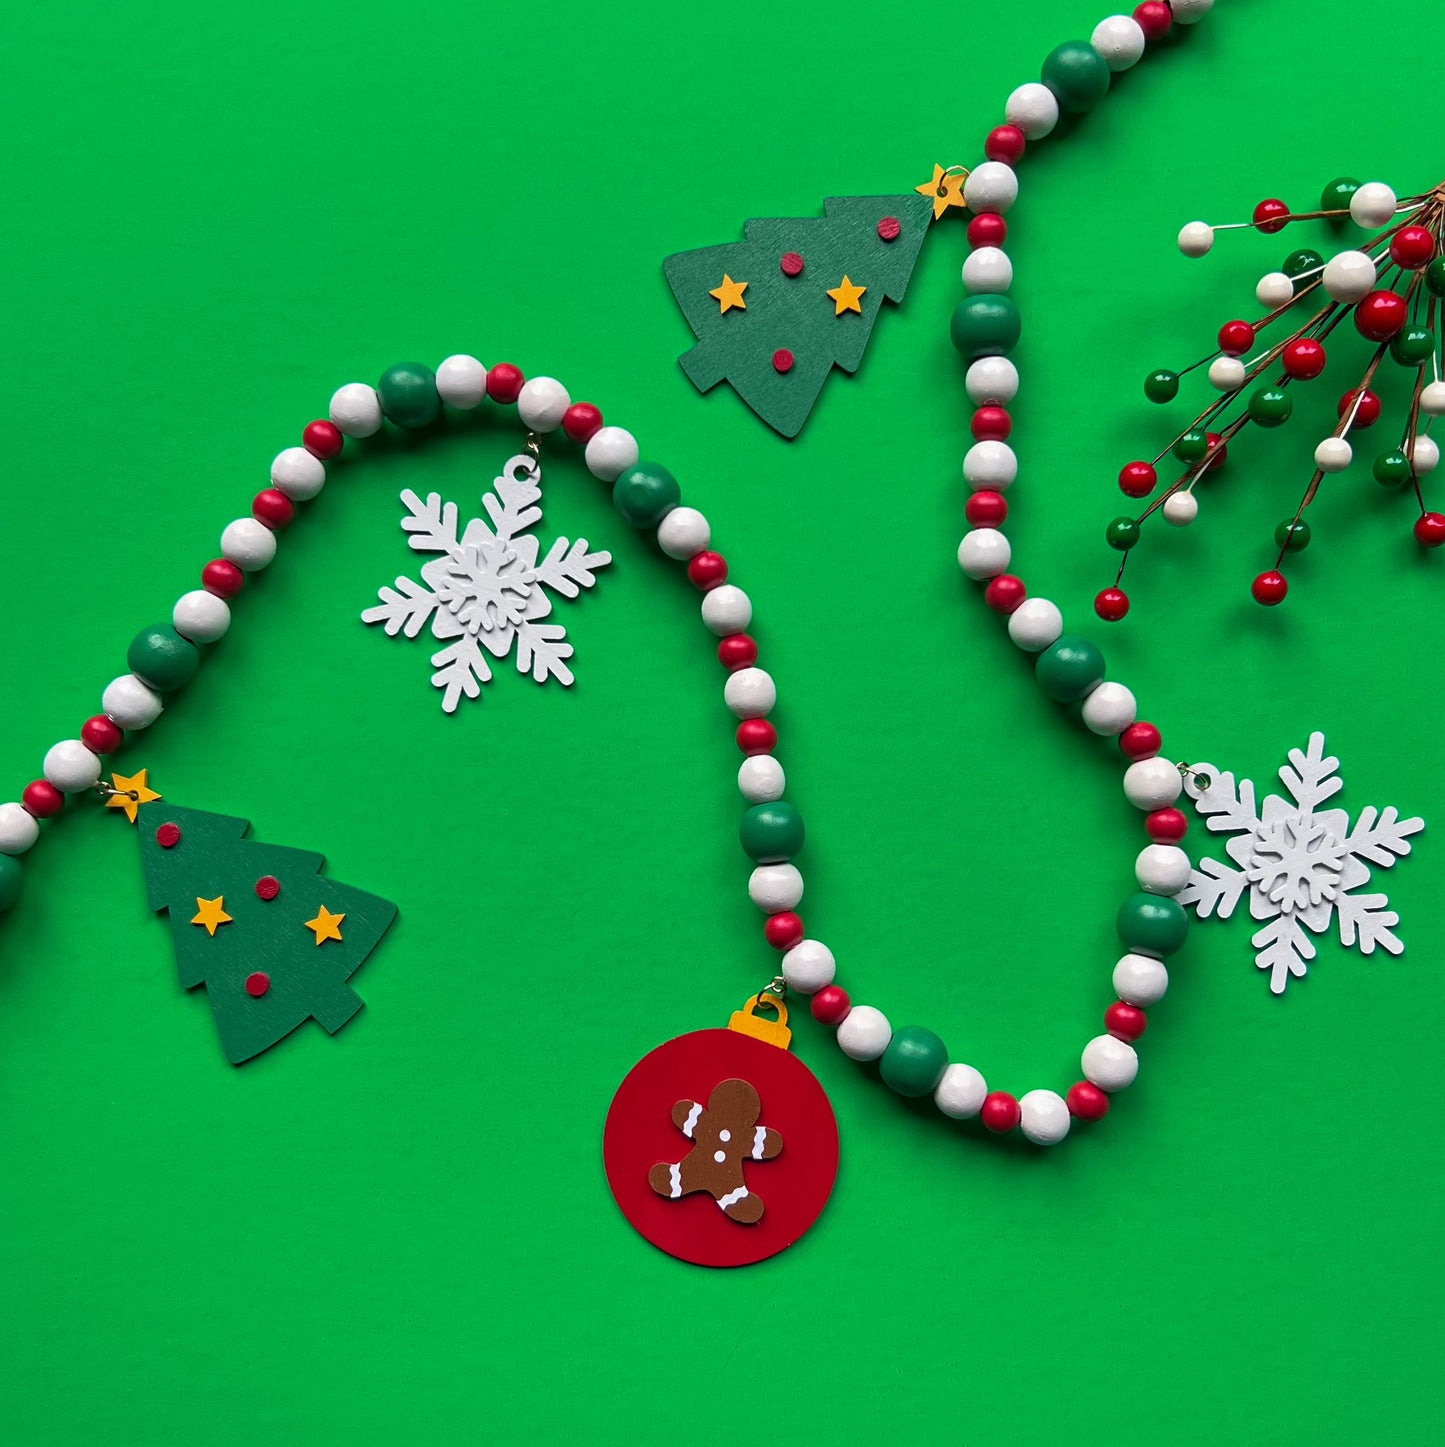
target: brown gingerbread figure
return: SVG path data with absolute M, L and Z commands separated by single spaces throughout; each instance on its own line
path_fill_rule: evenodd
M 710 1094 L 706 1107 L 689 1099 L 676 1102 L 671 1119 L 694 1144 L 692 1150 L 678 1163 L 658 1162 L 649 1170 L 648 1181 L 655 1193 L 673 1199 L 698 1191 L 707 1191 L 731 1220 L 744 1224 L 756 1223 L 764 1215 L 764 1201 L 745 1186 L 743 1161 L 776 1158 L 784 1144 L 778 1131 L 756 1124 L 762 1106 L 754 1086 L 737 1078 L 720 1082 Z

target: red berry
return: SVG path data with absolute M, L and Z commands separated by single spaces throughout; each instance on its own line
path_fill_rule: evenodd
M 1301 337 L 1287 344 L 1282 355 L 1283 368 L 1290 376 L 1302 380 L 1310 380 L 1319 376 L 1326 364 L 1326 352 L 1320 342 L 1312 338 Z
M 257 971 L 246 976 L 244 987 L 248 995 L 254 998 L 258 998 L 266 994 L 270 986 L 269 976 L 265 972 Z
M 1425 512 L 1417 519 L 1413 529 L 1414 535 L 1418 542 L 1426 547 L 1435 548 L 1445 545 L 1445 514 L 1437 512 Z
M 504 404 L 510 404 L 516 401 L 525 380 L 523 373 L 516 366 L 506 363 L 498 363 L 488 371 L 486 387 L 487 395 L 494 401 Z
M 767 719 L 755 718 L 743 720 L 737 727 L 735 736 L 739 749 L 746 755 L 770 754 L 777 745 L 777 730 Z
M 1289 208 L 1281 199 L 1269 198 L 1259 202 L 1251 215 L 1256 229 L 1266 234 L 1277 234 L 1287 223 L 1285 219 L 1289 214 Z
M 810 1009 L 814 1018 L 825 1025 L 836 1026 L 844 1020 L 852 1007 L 847 992 L 840 987 L 833 985 L 828 985 L 816 992 L 811 999 Z
M 1206 432 L 1206 442 L 1207 448 L 1205 470 L 1218 468 L 1223 466 L 1227 458 L 1227 447 L 1220 433 L 1212 432 Z
M 258 879 L 254 887 L 255 894 L 262 900 L 268 902 L 274 900 L 281 891 L 281 884 L 274 876 L 266 875 Z
M 1377 342 L 1387 341 L 1400 331 L 1407 319 L 1408 309 L 1405 300 L 1394 291 L 1376 289 L 1363 298 L 1355 307 L 1355 326 L 1362 336 Z
M 1155 756 L 1159 753 L 1162 741 L 1160 731 L 1151 723 L 1140 721 L 1128 725 L 1120 734 L 1118 740 L 1120 750 L 1128 759 L 1134 762 Z
M 1014 1129 L 1018 1124 L 1021 1117 L 1021 1109 L 1018 1102 L 1010 1093 L 995 1090 L 987 1095 L 980 1110 L 980 1120 L 984 1127 L 994 1133 L 1002 1134 Z
M 340 453 L 344 444 L 343 434 L 328 420 L 313 420 L 303 430 L 302 442 L 305 449 L 320 460 L 328 460 Z
M 1218 335 L 1218 345 L 1225 354 L 1236 357 L 1242 355 L 1254 346 L 1256 335 L 1254 327 L 1244 320 L 1234 320 L 1224 324 L 1220 329 Z
M 965 517 L 972 527 L 998 527 L 1006 520 L 1008 509 L 1007 501 L 1002 494 L 991 490 L 983 490 L 971 494 L 965 504 Z
M 158 827 L 155 834 L 155 839 L 160 848 L 170 850 L 181 842 L 182 832 L 179 826 L 173 822 L 167 822 Z
M 1007 236 L 1007 227 L 1004 218 L 996 213 L 985 212 L 974 216 L 969 222 L 967 228 L 967 237 L 970 247 L 975 249 L 986 246 L 1001 246 Z
M 1381 403 L 1379 397 L 1368 389 L 1362 391 L 1355 389 L 1343 394 L 1337 404 L 1337 416 L 1344 417 L 1354 404 L 1357 394 L 1360 398 L 1359 406 L 1354 415 L 1352 428 L 1363 429 L 1370 427 L 1377 421 L 1381 413 Z
M 970 429 L 975 440 L 1006 440 L 1011 433 L 1011 418 L 1004 408 L 992 405 L 980 407 L 975 411 L 971 420 Z
M 1101 1119 L 1107 1114 L 1110 1102 L 1106 1093 L 1088 1081 L 1079 1081 L 1070 1088 L 1066 1096 L 1066 1102 L 1071 1114 L 1077 1118 L 1090 1121 Z
M 122 745 L 124 737 L 123 731 L 110 719 L 102 714 L 88 719 L 82 727 L 80 734 L 81 740 L 90 751 L 101 756 L 113 753 Z
M 1173 807 L 1167 807 L 1152 812 L 1145 817 L 1145 830 L 1151 841 L 1158 843 L 1178 843 L 1186 836 L 1188 828 L 1188 820 L 1182 811 Z
M 1255 601 L 1265 606 L 1275 606 L 1282 602 L 1288 591 L 1288 582 L 1278 570 L 1269 570 L 1257 576 L 1250 587 Z
M 1160 39 L 1168 33 L 1172 25 L 1172 12 L 1168 4 L 1161 0 L 1146 0 L 1133 10 L 1133 17 L 1143 31 L 1147 40 L 1151 41 Z
M 47 781 L 42 779 L 34 781 L 26 786 L 22 794 L 22 806 L 35 818 L 49 818 L 59 813 L 64 808 L 64 795 Z
M 693 585 L 701 591 L 707 591 L 725 582 L 728 571 L 726 561 L 720 554 L 710 551 L 697 552 L 687 564 L 688 576 Z
M 568 439 L 578 444 L 584 444 L 604 425 L 601 411 L 591 403 L 579 402 L 568 407 L 563 416 L 562 428 Z
M 789 911 L 772 915 L 765 921 L 764 932 L 767 943 L 775 949 L 782 951 L 790 950 L 804 939 L 804 929 L 802 919 L 795 913 Z
M 1016 126 L 1005 124 L 991 130 L 985 140 L 984 150 L 987 159 L 1013 165 L 1023 156 L 1026 148 L 1026 140 L 1023 132 Z
M 1118 478 L 1119 487 L 1125 495 L 1135 498 L 1147 496 L 1157 484 L 1157 472 L 1154 466 L 1144 460 L 1128 462 L 1120 471 Z
M 253 501 L 252 508 L 253 517 L 272 531 L 282 530 L 292 522 L 296 515 L 295 505 L 289 497 L 278 489 L 268 488 L 257 494 Z
M 244 574 L 235 564 L 223 559 L 217 559 L 206 564 L 202 571 L 201 580 L 204 588 L 212 594 L 222 598 L 231 598 L 241 591 L 245 582 Z
M 1026 597 L 1026 588 L 1022 581 L 1014 575 L 1003 574 L 991 579 L 984 591 L 984 602 L 991 610 L 1005 615 L 1010 614 L 1017 609 Z
M 1128 613 L 1130 604 L 1128 597 L 1122 590 L 1116 587 L 1108 587 L 1098 593 L 1094 601 L 1095 612 L 1104 621 L 1119 621 Z
M 1127 1042 L 1132 1042 L 1144 1033 L 1147 1026 L 1147 1016 L 1141 1008 L 1117 1000 L 1106 1009 L 1104 1017 L 1105 1028 L 1112 1035 Z
M 1401 228 L 1392 239 L 1390 247 L 1390 258 L 1398 265 L 1406 269 L 1414 270 L 1427 264 L 1436 253 L 1435 237 L 1424 226 L 1410 225 Z
M 720 662 L 730 671 L 752 666 L 758 658 L 758 647 L 755 640 L 749 635 L 740 633 L 726 636 L 720 640 L 717 646 L 717 655 Z

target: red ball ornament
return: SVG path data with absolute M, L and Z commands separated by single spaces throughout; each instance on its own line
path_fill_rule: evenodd
M 254 998 L 259 998 L 265 995 L 270 987 L 270 980 L 268 975 L 260 970 L 247 975 L 244 983 L 244 987 L 248 995 Z
M 1222 467 L 1227 459 L 1227 447 L 1221 434 L 1216 432 L 1206 432 L 1207 460 L 1205 466 L 1206 471 Z
M 1402 268 L 1413 270 L 1426 265 L 1436 254 L 1435 238 L 1429 230 L 1422 226 L 1408 225 L 1397 231 L 1390 244 L 1390 258 Z
M 124 739 L 123 731 L 109 718 L 102 714 L 88 719 L 81 729 L 80 735 L 81 740 L 92 753 L 103 756 L 113 753 L 120 747 Z
M 795 912 L 787 911 L 772 915 L 765 921 L 764 928 L 765 939 L 770 946 L 779 951 L 789 950 L 801 943 L 804 937 L 803 921 Z
M 48 818 L 59 814 L 64 806 L 64 795 L 46 780 L 40 779 L 34 781 L 25 787 L 21 797 L 22 804 L 26 811 L 36 818 Z
M 816 992 L 812 997 L 810 1008 L 813 1017 L 821 1023 L 830 1026 L 840 1025 L 851 1011 L 851 1001 L 846 991 L 839 986 L 829 985 Z
M 1002 1134 L 1014 1129 L 1021 1119 L 1021 1109 L 1017 1100 L 1009 1093 L 995 1090 L 987 1095 L 980 1110 L 980 1121 L 986 1129 L 997 1134 Z
M 974 216 L 969 222 L 967 228 L 967 239 L 971 248 L 975 249 L 987 246 L 997 247 L 1002 245 L 1007 235 L 1007 226 L 1003 217 L 996 213 L 985 212 Z
M 720 639 L 717 648 L 717 655 L 721 664 L 731 672 L 754 665 L 758 656 L 758 647 L 756 641 L 748 634 L 733 634 Z
M 562 424 L 563 431 L 570 441 L 583 446 L 603 426 L 603 415 L 595 405 L 585 402 L 577 402 L 568 407 L 564 413 Z
M 244 587 L 245 577 L 241 570 L 228 560 L 216 559 L 206 564 L 202 570 L 201 579 L 204 589 L 216 596 L 226 599 L 233 597 Z
M 1182 811 L 1173 807 L 1168 807 L 1149 813 L 1145 819 L 1145 831 L 1152 842 L 1177 844 L 1186 836 L 1188 829 L 1188 819 Z
M 1095 597 L 1094 608 L 1097 615 L 1103 620 L 1112 622 L 1121 620 L 1129 612 L 1130 602 L 1127 595 L 1118 587 L 1109 587 L 1100 591 Z
M 257 494 L 253 501 L 252 516 L 272 531 L 279 531 L 287 527 L 296 518 L 295 504 L 286 494 L 275 488 L 268 488 Z
M 973 414 L 970 425 L 971 434 L 976 441 L 993 440 L 1002 441 L 1007 439 L 1011 432 L 1011 419 L 1009 414 L 1003 407 L 990 405 L 979 407 Z
M 1129 725 L 1118 735 L 1118 744 L 1121 751 L 1132 763 L 1155 756 L 1160 752 L 1162 738 L 1159 729 L 1151 723 L 1140 721 Z
M 487 373 L 486 389 L 488 397 L 501 404 L 515 404 L 525 380 L 524 374 L 515 365 L 504 363 L 497 363 Z
M 755 718 L 743 720 L 737 727 L 735 734 L 737 744 L 742 753 L 749 756 L 772 753 L 777 743 L 777 730 L 767 719 Z
M 1012 125 L 1006 124 L 994 128 L 987 135 L 984 147 L 985 155 L 988 160 L 1014 165 L 1022 158 L 1026 148 L 1026 139 L 1022 130 Z
M 1250 587 L 1254 600 L 1264 606 L 1277 606 L 1287 596 L 1288 584 L 1284 576 L 1276 570 L 1269 570 L 1257 576 Z
M 340 453 L 344 444 L 344 437 L 338 428 L 328 420 L 319 420 L 311 421 L 304 429 L 302 436 L 302 443 L 305 449 L 314 456 L 323 461 L 331 459 Z
M 1256 335 L 1254 327 L 1244 320 L 1233 320 L 1221 326 L 1217 338 L 1219 347 L 1225 354 L 1238 357 L 1254 347 Z
M 1015 575 L 1003 574 L 991 579 L 984 591 L 984 602 L 991 610 L 1005 615 L 1010 614 L 1018 608 L 1026 597 L 1026 585 Z
M 1256 229 L 1266 234 L 1277 234 L 1287 223 L 1286 218 L 1289 214 L 1289 207 L 1281 200 L 1274 198 L 1267 198 L 1259 202 L 1253 210 L 1252 217 Z
M 1116 1001 L 1106 1009 L 1104 1017 L 1105 1029 L 1112 1035 L 1127 1042 L 1132 1042 L 1143 1034 L 1147 1026 L 1147 1017 L 1142 1009 L 1122 1001 Z
M 1406 324 L 1408 309 L 1405 300 L 1394 291 L 1376 289 L 1363 298 L 1355 307 L 1355 325 L 1360 334 L 1370 340 L 1381 342 L 1389 340 Z
M 1125 464 L 1118 476 L 1118 484 L 1122 492 L 1129 497 L 1140 498 L 1148 495 L 1156 485 L 1158 480 L 1156 468 L 1147 461 L 1137 460 Z
M 1364 429 L 1370 427 L 1378 420 L 1381 413 L 1381 403 L 1379 397 L 1369 389 L 1361 391 L 1355 390 L 1348 391 L 1342 395 L 1337 404 L 1337 416 L 1344 417 L 1354 405 L 1356 396 L 1361 397 L 1351 425 L 1353 429 Z
M 1002 494 L 991 490 L 982 490 L 971 494 L 965 504 L 965 516 L 971 527 L 998 527 L 1006 520 L 1008 509 L 1007 501 Z
M 173 822 L 167 822 L 159 826 L 155 833 L 156 844 L 160 847 L 167 850 L 174 849 L 182 840 L 182 828 Z
M 1133 17 L 1143 31 L 1147 41 L 1154 41 L 1163 38 L 1171 29 L 1173 17 L 1169 5 L 1162 0 L 1147 0 L 1134 8 Z
M 1303 380 L 1311 380 L 1319 376 L 1326 364 L 1325 348 L 1314 338 L 1302 337 L 1287 344 L 1282 354 L 1282 362 L 1285 370 L 1291 377 Z
M 1422 545 L 1429 548 L 1437 548 L 1445 544 L 1445 514 L 1437 512 L 1425 512 L 1417 519 L 1413 528 L 1415 538 Z
M 1080 1081 L 1071 1086 L 1066 1096 L 1066 1102 L 1072 1116 L 1082 1120 L 1093 1121 L 1103 1118 L 1107 1114 L 1110 1104 L 1108 1095 L 1089 1081 Z
M 701 591 L 708 591 L 722 584 L 727 579 L 728 569 L 725 559 L 718 553 L 711 551 L 703 551 L 694 555 L 687 564 L 687 572 L 689 579 L 695 587 Z

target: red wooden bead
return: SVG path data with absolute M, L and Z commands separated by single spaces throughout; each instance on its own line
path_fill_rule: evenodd
M 1107 1114 L 1110 1103 L 1108 1094 L 1089 1082 L 1081 1080 L 1070 1087 L 1065 1099 L 1071 1114 L 1077 1118 L 1090 1121 L 1101 1119 Z
M 320 460 L 329 460 L 340 453 L 344 444 L 344 437 L 337 427 L 328 420 L 321 419 L 310 422 L 303 430 L 302 442 L 305 449 Z
M 1008 412 L 1002 407 L 990 405 L 978 408 L 974 413 L 971 420 L 970 429 L 975 440 L 1006 440 L 1011 432 L 1011 419 Z
M 266 994 L 270 986 L 269 976 L 265 972 L 257 971 L 248 975 L 245 980 L 244 985 L 247 994 L 254 998 L 258 998 Z
M 101 756 L 113 753 L 122 745 L 124 737 L 123 731 L 110 719 L 102 714 L 88 719 L 82 727 L 80 735 L 81 740 L 90 751 Z
M 779 348 L 773 352 L 771 360 L 774 370 L 781 375 L 787 374 L 793 368 L 795 360 L 793 352 L 786 348 Z
M 1394 291 L 1376 289 L 1363 298 L 1355 307 L 1355 326 L 1362 336 L 1377 342 L 1387 341 L 1400 331 L 1409 316 L 1405 300 Z
M 276 899 L 281 891 L 280 882 L 273 876 L 267 875 L 258 879 L 254 887 L 257 897 L 268 902 Z
M 1289 213 L 1289 207 L 1281 199 L 1269 198 L 1259 202 L 1254 209 L 1252 217 L 1256 229 L 1266 234 L 1277 234 L 1288 222 L 1284 219 Z
M 1292 377 L 1302 380 L 1310 380 L 1320 375 L 1326 364 L 1326 352 L 1320 342 L 1312 338 L 1302 337 L 1287 344 L 1282 354 L 1282 361 L 1285 371 Z
M 1022 130 L 1013 125 L 1005 124 L 991 130 L 985 140 L 984 150 L 987 159 L 1013 165 L 1023 156 L 1026 148 L 1026 139 Z
M 162 848 L 169 850 L 181 842 L 182 832 L 179 826 L 173 822 L 167 822 L 158 827 L 155 834 L 156 843 Z
M 718 641 L 717 654 L 720 663 L 730 671 L 752 666 L 758 658 L 758 647 L 756 641 L 749 635 L 741 633 L 726 636 Z
M 712 551 L 703 551 L 694 555 L 687 564 L 687 574 L 693 585 L 701 591 L 708 591 L 725 582 L 728 572 L 726 561 L 720 554 Z
M 1125 495 L 1136 498 L 1147 496 L 1157 484 L 1157 472 L 1154 466 L 1147 461 L 1137 460 L 1128 463 L 1121 469 L 1118 478 L 1119 487 Z
M 965 516 L 971 527 L 999 527 L 1007 517 L 1008 507 L 1005 497 L 1000 493 L 990 490 L 982 490 L 971 494 L 965 504 Z
M 1378 419 L 1381 413 L 1381 403 L 1378 395 L 1367 389 L 1360 391 L 1356 389 L 1343 394 L 1337 404 L 1337 416 L 1344 417 L 1354 404 L 1357 394 L 1361 398 L 1358 408 L 1354 414 L 1352 428 L 1364 429 L 1373 425 Z
M 1010 1093 L 995 1090 L 987 1095 L 980 1110 L 980 1120 L 984 1127 L 994 1133 L 1002 1134 L 1014 1129 L 1020 1121 L 1021 1109 L 1018 1102 Z
M 1104 621 L 1119 621 L 1128 613 L 1130 604 L 1127 594 L 1117 587 L 1109 587 L 1100 591 L 1095 597 L 1094 608 L 1097 615 Z
M 1255 578 L 1251 586 L 1251 591 L 1255 601 L 1264 606 L 1275 606 L 1282 602 L 1288 592 L 1288 582 L 1278 570 L 1268 570 Z
M 765 921 L 764 932 L 767 943 L 775 949 L 782 951 L 792 949 L 804 939 L 804 929 L 802 920 L 795 912 L 787 911 L 772 915 Z
M 56 815 L 64 808 L 64 795 L 46 780 L 40 779 L 28 784 L 22 794 L 21 802 L 26 811 L 36 818 L 48 818 Z
M 1121 1001 L 1115 1001 L 1105 1010 L 1104 1021 L 1106 1030 L 1112 1035 L 1127 1042 L 1132 1042 L 1143 1034 L 1147 1026 L 1147 1017 L 1144 1011 L 1138 1007 Z
M 253 517 L 272 531 L 284 530 L 296 517 L 296 506 L 289 497 L 278 489 L 268 488 L 257 494 L 253 501 L 252 508 Z
M 777 730 L 767 719 L 756 718 L 743 720 L 737 727 L 735 736 L 738 747 L 745 755 L 769 754 L 775 749 L 777 741 Z
M 1151 841 L 1158 843 L 1178 843 L 1186 836 L 1188 828 L 1188 820 L 1182 811 L 1173 807 L 1167 807 L 1148 814 L 1145 819 L 1145 830 Z
M 222 598 L 231 598 L 240 592 L 245 582 L 244 574 L 235 564 L 223 559 L 216 559 L 206 564 L 202 571 L 201 580 L 204 588 L 212 594 Z
M 1226 355 L 1239 356 L 1250 350 L 1254 345 L 1256 336 L 1254 327 L 1244 320 L 1233 320 L 1226 323 L 1220 328 L 1217 339 L 1219 347 Z
M 811 1012 L 815 1019 L 826 1025 L 835 1026 L 841 1023 L 851 1010 L 851 1003 L 847 992 L 840 987 L 830 984 L 819 990 L 813 995 L 810 1006 Z
M 1436 548 L 1445 545 L 1445 515 L 1438 512 L 1425 512 L 1416 521 L 1413 528 L 1415 539 L 1425 547 Z
M 1435 237 L 1424 226 L 1408 225 L 1397 231 L 1390 244 L 1390 258 L 1399 266 L 1412 270 L 1424 266 L 1434 257 L 1436 249 Z
M 1171 30 L 1173 17 L 1169 5 L 1162 0 L 1146 0 L 1134 8 L 1133 17 L 1143 31 L 1147 40 L 1159 40 Z
M 975 215 L 969 222 L 967 228 L 967 238 L 971 248 L 990 246 L 998 247 L 1002 245 L 1007 235 L 1007 225 L 1002 215 L 988 212 Z
M 1227 457 L 1227 447 L 1220 433 L 1212 432 L 1206 432 L 1207 455 L 1206 470 L 1215 469 L 1223 466 Z
M 991 579 L 984 591 L 984 603 L 993 611 L 1007 615 L 1015 611 L 1026 598 L 1026 585 L 1015 575 L 1003 574 Z
M 603 426 L 603 418 L 599 409 L 591 403 L 579 402 L 568 407 L 564 413 L 562 427 L 565 435 L 575 443 L 584 444 Z
M 505 363 L 498 363 L 488 371 L 486 387 L 487 395 L 494 401 L 504 404 L 514 403 L 519 395 L 525 380 L 524 374 L 516 366 Z
M 1118 741 L 1119 747 L 1124 756 L 1134 762 L 1155 756 L 1159 753 L 1162 741 L 1159 729 L 1151 723 L 1139 721 L 1129 725 L 1119 734 Z

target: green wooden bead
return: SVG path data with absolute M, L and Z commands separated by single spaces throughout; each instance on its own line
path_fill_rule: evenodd
M 1431 356 L 1435 348 L 1435 336 L 1427 327 L 1412 325 L 1404 328 L 1392 338 L 1389 345 L 1391 354 L 1395 361 L 1404 366 L 1417 367 Z
M 804 826 L 801 814 L 792 804 L 782 800 L 754 805 L 745 812 L 740 823 L 740 841 L 745 852 L 758 863 L 766 864 L 787 862 L 801 850 L 804 840 Z
M 1403 452 L 1397 449 L 1380 454 L 1374 461 L 1372 469 L 1375 480 L 1382 486 L 1393 488 L 1403 485 L 1411 477 L 1412 469 L 1410 461 Z
M 613 500 L 617 511 L 629 524 L 639 529 L 655 527 L 665 515 L 679 504 L 681 495 L 679 484 L 668 470 L 653 462 L 640 462 L 617 477 L 614 485 Z
M 924 1027 L 910 1026 L 894 1032 L 880 1062 L 880 1071 L 883 1081 L 900 1096 L 915 1098 L 931 1094 L 937 1086 L 948 1063 L 947 1049 L 940 1037 Z
M 1439 296 L 1445 295 L 1445 257 L 1436 257 L 1426 267 L 1424 273 L 1425 284 L 1432 294 Z
M 1188 933 L 1188 919 L 1184 910 L 1174 899 L 1141 891 L 1127 898 L 1119 908 L 1116 923 L 1119 937 L 1129 951 L 1159 957 L 1171 955 L 1183 945 Z
M 1102 681 L 1105 670 L 1104 658 L 1099 648 L 1087 639 L 1066 635 L 1039 654 L 1036 663 L 1036 677 L 1039 685 L 1050 698 L 1060 702 L 1068 702 L 1080 699 Z
M 131 672 L 157 692 L 169 692 L 182 688 L 193 679 L 200 665 L 201 655 L 198 648 L 169 625 L 158 624 L 141 630 L 130 644 L 127 655 L 127 664 Z
M 1208 440 L 1207 431 L 1202 428 L 1191 428 L 1182 434 L 1175 444 L 1173 451 L 1176 457 L 1182 462 L 1191 463 L 1202 461 L 1208 453 Z
M 1277 427 L 1287 421 L 1292 411 L 1292 399 L 1284 387 L 1264 386 L 1255 390 L 1248 399 L 1247 408 L 1250 417 L 1258 425 L 1265 428 Z
M 1285 258 L 1281 270 L 1294 281 L 1297 292 L 1304 283 L 1300 279 L 1304 273 L 1313 271 L 1323 265 L 1323 257 L 1314 249 L 1304 248 L 1291 253 Z
M 953 345 L 963 357 L 971 361 L 987 356 L 1005 355 L 1018 343 L 1021 330 L 1021 320 L 1017 308 L 1007 295 L 994 293 L 971 296 L 959 304 L 953 312 L 950 324 L 950 334 Z
M 1172 401 L 1177 395 L 1179 388 L 1179 377 L 1177 373 L 1166 369 L 1158 369 L 1147 376 L 1144 383 L 1144 391 L 1147 399 L 1155 403 L 1162 404 Z
M 1058 46 L 1046 57 L 1041 69 L 1041 81 L 1055 95 L 1061 109 L 1067 112 L 1080 113 L 1090 110 L 1109 90 L 1111 74 L 1108 64 L 1090 44 L 1082 41 L 1069 41 Z
M 415 429 L 427 426 L 437 418 L 442 408 L 434 371 L 423 363 L 399 363 L 387 369 L 378 383 L 377 390 L 384 416 L 395 424 L 406 429 Z
M 1138 542 L 1140 534 L 1139 524 L 1133 519 L 1126 516 L 1120 516 L 1112 520 L 1106 527 L 1106 540 L 1109 546 L 1120 551 L 1128 551 Z
M 1334 179 L 1323 188 L 1320 200 L 1320 209 L 1328 211 L 1347 209 L 1355 192 L 1361 183 L 1353 177 L 1342 176 Z M 1340 224 L 1346 223 L 1351 219 L 1347 216 L 1329 218 Z
M 15 905 L 21 892 L 23 873 L 20 860 L 12 856 L 0 854 L 0 912 L 7 911 Z
M 1297 552 L 1307 547 L 1311 536 L 1311 530 L 1309 524 L 1303 520 L 1285 519 L 1277 525 L 1274 535 L 1276 546 L 1286 551 Z

